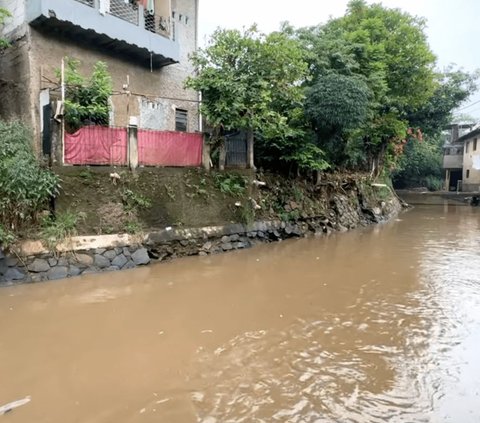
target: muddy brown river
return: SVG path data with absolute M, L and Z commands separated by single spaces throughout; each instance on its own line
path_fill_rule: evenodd
M 30 396 L 31 401 L 0 417 L 0 422 L 69 423 L 165 422 L 170 423 L 281 422 L 460 422 L 480 422 L 480 209 L 447 205 L 443 206 L 419 206 L 387 224 L 323 238 L 288 241 L 218 256 L 189 258 L 125 272 L 86 276 L 66 281 L 0 288 L 0 405 Z

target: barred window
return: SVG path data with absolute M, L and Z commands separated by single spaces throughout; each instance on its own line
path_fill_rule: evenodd
M 181 109 L 176 109 L 175 114 L 175 130 L 178 131 L 187 132 L 188 112 L 187 110 Z

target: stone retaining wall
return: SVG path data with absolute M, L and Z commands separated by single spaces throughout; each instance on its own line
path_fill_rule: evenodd
M 75 237 L 58 247 L 55 253 L 49 252 L 38 242 L 25 243 L 19 247 L 16 254 L 3 255 L 0 250 L 0 284 L 9 285 L 14 283 L 53 280 L 106 271 L 117 271 L 184 256 L 198 255 L 202 256 L 247 248 L 261 242 L 271 242 L 294 237 L 303 237 L 311 234 L 320 235 L 338 231 L 342 232 L 353 228 L 387 220 L 398 213 L 401 208 L 399 201 L 395 198 L 373 204 L 365 204 L 365 199 L 346 195 L 337 195 L 332 198 L 330 209 L 322 216 L 307 217 L 294 222 L 273 221 L 263 222 L 256 222 L 251 225 L 235 224 L 221 226 L 187 229 L 177 229 L 169 228 L 148 234 L 140 239 L 125 235 L 90 237 Z

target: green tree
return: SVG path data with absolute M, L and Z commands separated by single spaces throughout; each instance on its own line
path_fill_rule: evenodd
M 470 73 L 460 70 L 456 70 L 451 66 L 443 72 L 437 74 L 435 79 L 436 85 L 435 91 L 429 100 L 419 109 L 410 111 L 407 118 L 411 127 L 420 128 L 424 134 L 435 137 L 451 123 L 454 117 L 452 112 L 458 107 L 474 93 L 477 89 L 478 72 Z
M 303 53 L 297 41 L 292 39 L 282 32 L 275 32 L 268 35 L 262 34 L 254 26 L 244 31 L 219 29 L 212 35 L 209 45 L 192 55 L 191 59 L 196 69 L 196 76 L 187 79 L 186 86 L 202 92 L 202 103 L 201 110 L 208 123 L 218 136 L 232 129 L 248 131 L 251 141 L 255 132 L 262 143 L 276 143 L 270 151 L 275 151 L 277 160 L 293 160 L 292 150 L 286 151 L 285 147 L 300 136 L 299 129 L 292 124 L 298 117 L 298 111 L 302 109 L 304 95 L 301 83 L 307 76 L 307 65 L 303 58 Z
M 333 73 L 317 76 L 314 84 L 307 89 L 305 108 L 306 117 L 311 121 L 320 147 L 328 153 L 328 161 L 339 166 L 347 163 L 349 158 L 348 139 L 351 132 L 358 129 L 367 121 L 371 92 L 365 82 L 360 78 Z
M 113 89 L 112 80 L 106 63 L 99 61 L 94 66 L 92 74 L 88 79 L 82 76 L 79 71 L 80 61 L 70 58 L 66 61 L 65 72 L 66 95 L 65 104 L 65 118 L 67 126 L 67 130 L 74 131 L 87 124 L 108 125 L 109 121 L 109 99 L 112 94 Z M 60 77 L 60 73 L 57 69 L 57 76 Z
M 381 170 L 383 162 L 395 155 L 395 145 L 404 138 L 408 127 L 407 112 L 417 110 L 425 104 L 435 91 L 434 68 L 435 58 L 428 45 L 424 32 L 425 22 L 399 10 L 386 8 L 379 4 L 367 5 L 364 0 L 354 0 L 349 3 L 346 15 L 340 18 L 333 19 L 323 26 L 303 29 L 297 32 L 297 37 L 303 44 L 306 51 L 305 56 L 312 71 L 312 84 L 331 73 L 356 78 L 364 81 L 371 92 L 368 116 L 361 128 L 351 132 L 345 142 L 348 146 L 355 145 L 357 152 L 360 145 L 377 172 Z
M 9 11 L 5 9 L 0 7 L 0 28 L 2 27 L 5 21 L 8 17 L 11 17 L 11 15 Z M 8 41 L 5 39 L 0 37 L 0 49 L 8 47 L 10 45 Z
M 442 186 L 442 165 L 443 149 L 442 149 L 444 138 L 440 135 L 436 137 L 427 137 L 423 140 L 412 138 L 409 139 L 404 148 L 403 154 L 400 158 L 397 167 L 393 173 L 393 181 L 395 186 L 399 188 L 426 187 L 431 190 L 439 190 Z
M 434 94 L 422 107 L 408 115 L 409 125 L 422 133 L 424 140 L 413 137 L 409 138 L 403 150 L 403 154 L 393 175 L 395 185 L 402 188 L 424 186 L 432 190 L 440 189 L 442 185 L 442 163 L 444 138 L 441 133 L 448 125 L 454 121 L 453 110 L 457 108 L 471 95 L 477 90 L 477 73 L 469 73 L 449 67 L 446 71 L 436 76 L 436 88 Z M 465 116 L 459 120 L 465 123 Z

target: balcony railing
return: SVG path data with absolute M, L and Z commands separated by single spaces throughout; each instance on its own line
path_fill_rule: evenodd
M 75 0 L 78 2 L 94 8 L 98 8 L 100 13 L 107 13 L 137 26 L 143 26 L 145 30 L 158 34 L 167 38 L 175 39 L 174 32 L 174 25 L 172 25 L 170 17 L 161 16 L 153 13 L 136 4 L 135 2 L 125 2 L 125 0 Z
M 114 46 L 115 54 L 126 55 L 151 69 L 165 66 L 178 62 L 180 58 L 180 47 L 175 32 L 175 28 L 170 18 L 154 14 L 147 10 L 137 1 L 113 0 L 25 0 L 27 22 L 34 27 L 47 31 L 51 30 L 61 33 L 79 42 L 94 43 L 97 48 L 111 50 Z
M 122 0 L 110 0 L 109 10 L 106 12 L 117 17 L 133 24 L 138 25 L 139 23 L 139 14 L 138 7 L 134 6 L 129 3 L 126 3 Z
M 75 0 L 86 5 L 91 6 L 89 7 L 94 7 L 94 0 Z

